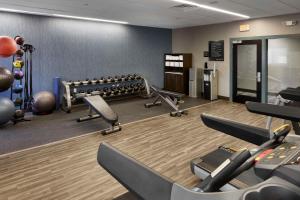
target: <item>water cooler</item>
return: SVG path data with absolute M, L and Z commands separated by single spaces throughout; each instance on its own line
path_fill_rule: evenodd
M 218 71 L 213 69 L 204 69 L 203 76 L 203 95 L 204 99 L 211 100 L 211 101 L 214 100 L 218 99 Z

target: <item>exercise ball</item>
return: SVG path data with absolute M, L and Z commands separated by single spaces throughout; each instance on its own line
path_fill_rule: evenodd
M 9 57 L 16 53 L 17 49 L 17 45 L 14 39 L 11 38 L 7 36 L 0 36 L 0 56 L 3 57 Z
M 33 96 L 32 110 L 34 114 L 40 115 L 49 114 L 55 109 L 55 105 L 56 105 L 55 101 L 55 97 L 53 93 L 51 92 L 45 91 L 41 91 L 43 92 L 39 92 Z
M 6 69 L 7 68 L 0 67 L 0 92 L 6 91 L 6 90 L 10 88 L 14 81 L 14 77 L 10 70 Z
M 6 98 L 0 98 L 0 125 L 1 125 L 5 124 L 12 119 L 15 113 L 15 108 L 14 104 L 10 99 Z

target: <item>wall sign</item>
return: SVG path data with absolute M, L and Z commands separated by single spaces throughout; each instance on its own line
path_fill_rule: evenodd
M 212 61 L 224 61 L 224 40 L 220 40 L 222 41 L 209 41 L 209 60 Z
M 248 24 L 243 24 L 241 25 L 240 26 L 240 32 L 245 32 L 250 31 L 250 25 Z

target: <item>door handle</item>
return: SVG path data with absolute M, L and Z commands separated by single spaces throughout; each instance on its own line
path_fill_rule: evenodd
M 261 72 L 257 72 L 257 82 L 260 83 L 261 81 Z

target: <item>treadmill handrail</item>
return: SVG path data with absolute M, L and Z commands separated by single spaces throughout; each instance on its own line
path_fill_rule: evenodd
M 219 117 L 214 116 L 204 113 L 200 115 L 203 122 L 206 126 L 216 130 L 240 139 L 251 143 L 256 145 L 260 145 L 264 143 L 270 139 L 269 136 L 269 131 L 266 129 L 261 128 L 252 126 L 250 125 L 243 124 Z
M 246 106 L 248 110 L 248 111 L 259 114 L 275 117 L 282 119 L 289 120 L 293 121 L 298 122 L 300 121 L 300 108 L 296 107 L 286 106 L 273 105 L 271 104 L 252 102 L 246 102 Z

